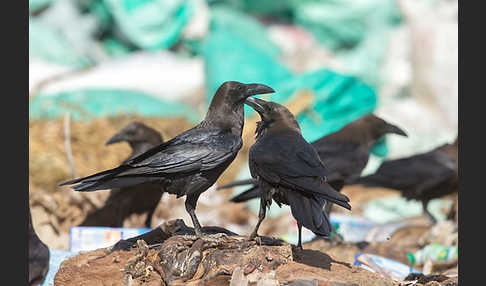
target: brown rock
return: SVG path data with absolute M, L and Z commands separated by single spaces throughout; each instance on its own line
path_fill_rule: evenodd
M 381 285 L 386 286 L 399 285 L 393 281 L 355 266 L 339 261 L 321 251 L 292 249 L 291 245 L 268 237 L 262 237 L 257 241 L 248 241 L 246 236 L 230 235 L 221 233 L 209 234 L 199 238 L 191 234 L 191 229 L 179 221 L 171 221 L 148 233 L 120 244 L 116 250 L 106 248 L 79 254 L 63 262 L 54 280 L 54 286 L 75 285 L 165 285 L 169 286 L 180 285 L 198 286 L 203 285 L 230 285 L 234 286 L 261 285 L 281 285 L 289 283 L 302 283 L 307 279 L 317 286 Z M 213 227 L 205 227 L 202 231 L 210 229 L 217 230 Z

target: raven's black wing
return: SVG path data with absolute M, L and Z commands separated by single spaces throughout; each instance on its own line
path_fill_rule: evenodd
M 164 143 L 145 152 L 127 161 L 118 167 L 83 178 L 72 180 L 64 183 L 61 185 L 80 183 L 72 188 L 78 191 L 90 191 L 102 189 L 125 187 L 132 185 L 143 183 L 171 175 L 184 175 L 212 169 L 234 158 L 242 145 L 242 141 L 240 137 L 232 134 L 228 131 L 219 129 L 213 129 L 193 128 Z
M 369 158 L 369 153 L 367 149 L 356 142 L 348 141 L 327 140 L 323 141 L 324 137 L 318 140 L 311 143 L 311 144 L 317 152 L 327 171 L 326 176 L 327 181 L 334 187 L 334 184 L 358 177 L 366 166 Z M 260 197 L 260 189 L 252 182 L 245 180 L 243 181 L 239 181 L 223 186 L 219 187 L 220 189 L 229 188 L 238 185 L 253 183 L 253 187 L 235 196 L 230 200 L 233 202 L 241 202 Z M 334 188 L 339 191 L 343 186 L 340 185 L 338 189 Z
M 270 183 L 297 190 L 308 195 L 316 195 L 346 208 L 350 209 L 352 207 L 347 203 L 349 199 L 335 190 L 325 182 L 326 170 L 315 149 L 298 133 L 283 133 L 272 136 L 264 137 L 256 142 L 251 148 L 249 162 L 251 175 L 255 178 L 261 177 Z
M 315 148 L 328 171 L 327 177 L 328 181 L 344 180 L 359 176 L 364 168 L 365 168 L 369 158 L 369 151 L 363 146 L 357 142 L 338 140 L 321 140 L 312 142 L 311 145 Z
M 434 185 L 438 184 L 456 174 L 454 163 L 447 153 L 440 150 L 435 150 L 430 152 L 419 154 L 404 158 L 386 161 L 381 164 L 374 174 L 362 177 L 356 180 L 356 183 L 367 186 L 384 187 L 398 190 L 419 192 L 427 188 L 433 187 Z

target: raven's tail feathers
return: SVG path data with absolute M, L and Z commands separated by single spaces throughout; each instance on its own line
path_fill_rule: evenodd
M 331 232 L 331 224 L 326 214 L 324 213 L 323 208 L 325 201 L 316 197 L 310 196 L 304 196 L 300 194 L 293 191 L 289 191 L 287 195 L 288 200 L 290 204 L 292 214 L 297 221 L 305 227 L 313 232 L 318 235 L 323 236 L 329 236 Z
M 254 186 L 254 187 L 247 190 L 237 195 L 230 199 L 230 201 L 236 203 L 245 202 L 252 199 L 261 197 L 260 196 L 260 190 L 258 186 Z
M 91 182 L 91 183 L 95 182 L 112 177 L 124 170 L 123 169 L 122 166 L 116 168 L 104 171 L 85 177 L 75 179 L 64 182 L 60 184 L 59 185 L 59 186 L 70 185 L 80 183 L 86 183 Z
M 82 182 L 76 186 L 72 187 L 75 191 L 90 191 L 103 190 L 117 188 L 129 187 L 135 185 L 146 183 L 158 180 L 158 178 L 154 177 L 148 177 L 144 176 L 136 177 L 131 176 L 129 177 L 112 177 L 98 181 L 90 181 Z
M 350 201 L 347 196 L 337 191 L 330 185 L 328 183 L 306 177 L 297 177 L 293 178 L 288 178 L 281 181 L 286 184 L 288 188 L 297 188 L 303 195 L 320 197 L 325 200 L 336 204 L 349 210 L 351 210 L 351 206 L 347 203 Z

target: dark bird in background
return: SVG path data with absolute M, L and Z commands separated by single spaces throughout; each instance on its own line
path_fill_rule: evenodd
M 381 187 L 399 190 L 404 198 L 417 200 L 422 202 L 423 211 L 435 224 L 436 220 L 431 213 L 427 210 L 428 202 L 432 199 L 437 198 L 457 192 L 459 188 L 458 163 L 458 138 L 451 144 L 445 144 L 427 152 L 399 159 L 384 161 L 374 174 L 358 178 L 353 183 L 371 187 Z
M 153 214 L 164 192 L 160 185 L 151 183 L 146 183 L 128 187 L 112 189 L 108 198 L 103 207 L 89 214 L 80 225 L 82 226 L 97 226 L 122 227 L 125 219 L 134 213 L 141 214 L 147 212 L 147 217 L 145 221 L 145 226 L 150 229 Z M 132 149 L 132 153 L 124 162 L 124 163 L 156 146 L 163 144 L 163 138 L 159 132 L 139 122 L 131 122 L 108 140 L 105 144 L 108 145 L 120 142 L 127 142 Z
M 216 92 L 211 102 L 205 117 L 198 125 L 155 147 L 123 163 L 118 167 L 89 176 L 64 182 L 60 185 L 77 184 L 71 188 L 77 191 L 93 191 L 97 190 L 128 187 L 146 183 L 152 183 L 160 185 L 166 192 L 177 195 L 177 197 L 186 196 L 185 207 L 192 220 L 196 234 L 199 238 L 202 234 L 200 225 L 195 213 L 196 204 L 199 197 L 202 193 L 212 186 L 221 174 L 235 158 L 242 145 L 242 133 L 244 122 L 244 102 L 248 97 L 259 94 L 273 93 L 274 89 L 262 84 L 245 84 L 233 81 L 229 81 L 222 84 Z
M 42 242 L 34 230 L 29 205 L 29 213 L 28 220 L 29 218 L 28 233 L 28 239 L 29 247 L 28 251 L 29 259 L 29 286 L 40 285 L 45 278 L 49 269 L 49 264 L 50 254 L 47 245 Z
M 389 123 L 373 114 L 368 114 L 351 122 L 346 125 L 339 130 L 329 134 L 311 143 L 311 144 L 317 152 L 327 171 L 326 174 L 327 182 L 339 193 L 347 181 L 358 178 L 368 162 L 372 146 L 381 138 L 387 134 L 397 134 L 403 136 L 408 136 L 402 129 Z M 254 180 L 250 179 L 235 182 L 218 188 L 223 189 L 239 185 L 254 184 L 252 188 L 232 198 L 231 201 L 236 202 L 243 202 L 260 196 L 260 191 Z M 331 204 L 327 204 L 325 210 L 328 216 L 331 210 Z
M 257 123 L 256 134 L 256 141 L 249 150 L 249 166 L 252 177 L 257 180 L 260 191 L 260 204 L 259 219 L 255 228 L 249 238 L 254 239 L 257 235 L 258 228 L 265 217 L 267 207 L 271 205 L 273 199 L 279 206 L 285 204 L 290 206 L 292 214 L 297 222 L 299 236 L 298 247 L 302 249 L 301 234 L 302 226 L 321 236 L 329 236 L 331 229 L 331 224 L 323 208 L 324 204 L 334 203 L 350 210 L 349 198 L 333 189 L 326 181 L 327 171 L 314 148 L 302 137 L 300 128 L 293 114 L 285 107 L 277 103 L 249 97 L 245 102 L 259 113 L 262 120 Z
M 127 142 L 130 146 L 132 150 L 131 155 L 123 162 L 125 162 L 145 152 L 150 149 L 163 143 L 163 139 L 161 134 L 159 132 L 140 122 L 131 122 L 110 138 L 106 141 L 105 145 L 110 145 L 116 143 L 123 142 Z

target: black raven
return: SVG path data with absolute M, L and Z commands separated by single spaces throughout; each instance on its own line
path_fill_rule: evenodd
M 401 191 L 401 195 L 406 198 L 422 201 L 423 210 L 433 223 L 437 221 L 427 209 L 428 203 L 431 199 L 438 198 L 453 193 L 458 192 L 459 186 L 458 163 L 458 138 L 451 144 L 444 144 L 427 152 L 399 159 L 384 161 L 377 170 L 373 174 L 355 179 L 353 183 L 360 184 L 366 186 L 381 187 L 393 189 Z
M 245 103 L 249 105 L 258 112 L 262 120 L 257 123 L 256 134 L 256 141 L 249 150 L 249 166 L 252 177 L 257 180 L 260 191 L 260 205 L 259 220 L 249 238 L 254 239 L 257 235 L 258 228 L 265 217 L 267 207 L 271 205 L 273 199 L 279 206 L 283 204 L 290 205 L 292 214 L 297 221 L 299 236 L 298 247 L 302 249 L 301 234 L 302 225 L 316 234 L 323 236 L 329 236 L 331 229 L 331 224 L 326 214 L 322 209 L 325 203 L 334 203 L 351 210 L 348 197 L 334 190 L 326 181 L 327 172 L 316 150 L 302 137 L 300 128 L 293 114 L 285 107 L 277 103 L 254 98 L 248 98 Z
M 220 86 L 213 97 L 205 117 L 198 125 L 155 147 L 125 162 L 118 167 L 89 176 L 64 182 L 60 185 L 78 184 L 72 188 L 77 191 L 92 191 L 104 189 L 127 187 L 144 183 L 155 183 L 163 187 L 166 192 L 177 195 L 177 197 L 186 196 L 185 207 L 192 220 L 196 235 L 200 237 L 202 235 L 201 228 L 195 213 L 198 197 L 213 184 L 234 159 L 242 146 L 242 133 L 244 122 L 244 102 L 248 97 L 258 94 L 273 93 L 274 89 L 262 84 L 245 84 L 233 81 L 227 81 Z

